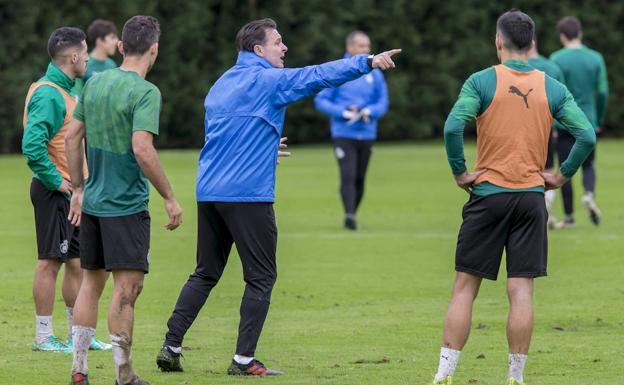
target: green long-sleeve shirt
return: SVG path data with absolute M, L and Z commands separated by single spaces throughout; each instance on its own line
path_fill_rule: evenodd
M 534 68 L 544 72 L 549 76 L 558 81 L 564 83 L 565 79 L 561 70 L 553 61 L 546 58 L 540 55 L 528 59 L 528 64 Z
M 28 165 L 36 177 L 50 190 L 55 190 L 62 184 L 62 177 L 49 157 L 47 146 L 48 142 L 56 135 L 63 125 L 66 113 L 65 100 L 59 91 L 50 85 L 43 85 L 33 93 L 27 107 L 28 117 L 23 135 L 22 146 L 22 153 L 27 159 Z M 74 85 L 74 80 L 71 79 L 54 64 L 50 63 L 44 76 L 37 81 L 53 82 L 69 93 Z
M 584 46 L 577 48 L 563 48 L 553 53 L 550 58 L 562 70 L 564 77 L 564 83 L 571 93 L 579 106 L 586 115 L 589 121 L 596 127 L 602 125 L 604 121 L 608 99 L 608 80 L 606 67 L 603 56 L 599 53 Z
M 446 121 L 444 129 L 445 145 L 448 161 L 454 175 L 458 175 L 466 171 L 463 143 L 464 126 L 468 122 L 473 120 L 487 110 L 493 99 L 496 89 L 496 71 L 491 67 L 470 76 L 461 89 L 459 97 L 452 109 Z M 548 102 L 552 116 L 561 123 L 561 128 L 569 132 L 577 139 L 568 159 L 561 166 L 561 171 L 564 176 L 570 177 L 575 173 L 592 150 L 595 144 L 595 134 L 592 126 L 581 109 L 576 104 L 573 97 L 564 85 L 549 76 L 545 76 L 545 85 Z M 473 186 L 473 193 L 482 196 L 503 192 L 544 191 L 542 186 L 526 189 L 512 189 L 500 187 L 488 182 L 484 182 Z M 513 60 L 503 63 L 514 70 L 524 72 L 532 71 L 534 68 L 525 62 Z

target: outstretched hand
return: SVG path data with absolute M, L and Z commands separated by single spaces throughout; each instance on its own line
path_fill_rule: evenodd
M 487 171 L 487 169 L 482 169 L 484 170 L 479 170 L 471 173 L 465 172 L 461 174 L 455 176 L 455 180 L 457 185 L 468 193 L 470 194 L 472 191 L 472 186 L 478 177 Z
M 378 68 L 382 70 L 387 70 L 393 68 L 395 68 L 395 64 L 392 59 L 392 56 L 401 53 L 402 49 L 393 49 L 373 56 L 372 61 L 372 68 Z

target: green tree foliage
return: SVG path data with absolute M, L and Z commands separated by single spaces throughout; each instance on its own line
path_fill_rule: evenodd
M 160 147 L 200 147 L 203 141 L 203 100 L 212 83 L 235 62 L 236 52 L 233 41 L 237 31 L 246 22 L 254 18 L 273 17 L 289 48 L 286 63 L 289 67 L 309 65 L 339 58 L 344 54 L 344 36 L 353 29 L 362 29 L 370 34 L 375 52 L 400 46 L 404 51 L 397 59 L 398 68 L 386 74 L 390 92 L 391 110 L 380 124 L 380 138 L 393 140 L 431 138 L 441 134 L 445 118 L 464 80 L 473 72 L 496 63 L 497 59 L 493 45 L 496 19 L 499 14 L 515 6 L 530 14 L 537 23 L 541 51 L 547 55 L 560 47 L 554 25 L 563 15 L 578 15 L 584 23 L 586 44 L 604 53 L 609 73 L 611 92 L 606 128 L 606 133 L 624 133 L 624 127 L 618 123 L 624 118 L 624 106 L 616 100 L 624 89 L 624 60 L 618 60 L 624 54 L 619 49 L 624 23 L 624 2 L 605 0 L 520 1 L 440 0 L 221 0 L 148 1 L 74 0 L 0 0 L 0 152 L 18 151 L 22 130 L 21 122 L 25 95 L 30 83 L 42 75 L 47 63 L 46 42 L 53 29 L 62 26 L 77 26 L 85 29 L 94 18 L 114 20 L 120 31 L 126 18 L 136 14 L 149 14 L 159 18 L 162 29 L 159 58 L 148 78 L 162 90 L 163 100 Z M 329 138 L 328 119 L 314 110 L 311 99 L 288 108 L 285 132 L 293 142 L 323 141 Z

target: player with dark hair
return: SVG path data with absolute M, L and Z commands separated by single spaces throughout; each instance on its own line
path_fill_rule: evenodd
M 116 68 L 117 64 L 111 58 L 117 51 L 117 45 L 119 40 L 116 27 L 112 22 L 107 20 L 97 19 L 90 24 L 87 30 L 87 43 L 91 50 L 86 72 L 83 78 L 77 78 L 75 88 L 71 91 L 76 95 L 80 96 L 85 83 L 94 75 L 110 69 Z
M 97 321 L 97 306 L 108 277 L 108 272 L 112 271 L 114 283 L 108 317 L 108 323 L 115 365 L 117 385 L 147 385 L 134 373 L 131 357 L 134 320 L 134 305 L 142 289 L 144 276 L 149 270 L 150 238 L 150 216 L 148 210 L 149 187 L 148 178 L 165 201 L 165 208 L 169 216 L 167 230 L 173 230 L 180 225 L 182 212 L 162 168 L 152 138 L 158 134 L 161 94 L 157 87 L 144 79 L 157 59 L 160 28 L 157 20 L 150 16 L 134 16 L 125 23 L 118 47 L 124 58 L 121 67 L 104 72 L 90 79 L 74 112 L 74 119 L 68 129 L 66 149 L 74 193 L 72 197 L 69 217 L 73 224 L 80 225 L 81 253 L 81 267 L 85 269 L 83 282 L 76 303 L 73 337 L 74 342 L 71 384 L 88 384 L 87 343 L 94 334 Z M 86 137 L 89 178 L 85 181 L 81 154 Z
M 438 370 L 434 379 L 435 384 L 451 385 L 460 354 L 469 336 L 473 305 L 483 278 L 496 280 L 504 249 L 506 253 L 507 289 L 510 306 L 507 325 L 507 336 L 509 347 L 509 385 L 521 384 L 533 329 L 533 280 L 547 274 L 547 214 L 544 201 L 544 190 L 558 188 L 574 174 L 595 146 L 595 134 L 591 125 L 564 85 L 528 64 L 528 54 L 534 35 L 534 22 L 528 15 L 513 9 L 498 18 L 495 45 L 501 63 L 471 75 L 463 86 L 458 99 L 448 117 L 444 129 L 447 156 L 457 185 L 469 193 L 470 197 L 462 212 L 463 221 L 459 232 L 455 260 L 456 276 L 451 299 L 446 317 Z M 555 119 L 561 123 L 561 129 L 568 131 L 577 139 L 570 155 L 555 174 L 544 172 L 551 126 Z M 467 172 L 463 148 L 464 124 L 477 118 L 477 155 L 475 172 Z
M 596 131 L 600 132 L 605 119 L 608 97 L 608 80 L 606 66 L 603 57 L 600 53 L 585 46 L 582 41 L 583 35 L 581 22 L 575 17 L 564 17 L 557 25 L 560 41 L 564 47 L 551 55 L 551 60 L 556 63 L 563 72 L 564 82 Z M 601 212 L 595 200 L 596 173 L 595 166 L 595 150 L 590 155 L 582 165 L 582 179 L 585 192 L 582 198 L 582 202 L 588 210 L 590 221 L 595 225 L 599 225 L 601 218 Z M 565 218 L 558 227 L 571 227 L 575 225 L 574 212 L 574 204 L 572 182 L 566 184 L 561 188 L 564 205 Z M 576 138 L 563 131 L 558 138 L 557 146 L 559 161 L 564 162 L 567 158 Z
M 79 250 L 78 229 L 67 220 L 69 209 L 69 198 L 72 192 L 71 181 L 65 154 L 65 136 L 76 102 L 70 94 L 76 78 L 84 75 L 88 59 L 84 33 L 78 28 L 63 27 L 54 31 L 49 38 L 47 50 L 51 61 L 44 76 L 31 85 L 26 98 L 23 121 L 24 127 L 22 150 L 34 175 L 30 188 L 31 201 L 34 208 L 38 258 L 33 287 L 36 316 L 36 336 L 32 350 L 71 352 L 71 330 L 73 323 L 73 310 L 82 278 L 79 260 Z M 52 313 L 54 304 L 56 279 L 62 263 L 65 267 L 62 289 L 68 320 L 68 340 L 64 343 L 53 335 Z M 111 346 L 93 338 L 90 342 L 90 348 L 100 350 L 107 349 Z

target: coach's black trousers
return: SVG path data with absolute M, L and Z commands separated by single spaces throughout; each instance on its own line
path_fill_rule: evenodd
M 240 308 L 240 320 L 236 354 L 253 357 L 268 312 L 272 289 L 276 280 L 276 256 L 277 230 L 272 203 L 258 202 L 198 202 L 197 266 L 182 289 L 174 310 L 168 322 L 168 330 L 164 344 L 171 346 L 181 346 L 183 338 L 206 301 L 212 289 L 218 282 L 224 270 L 233 243 L 235 244 L 242 262 L 244 280 L 246 284 Z
M 344 208 L 345 214 L 355 214 L 361 202 L 364 193 L 365 179 L 367 169 L 372 151 L 373 140 L 358 140 L 342 138 L 335 138 L 334 143 L 335 154 L 339 165 L 340 173 L 340 192 Z
M 595 155 L 595 148 L 587 158 L 582 165 L 582 171 L 583 185 L 586 192 L 594 193 L 596 182 L 596 175 L 594 163 Z M 560 166 L 567 159 L 575 142 L 575 138 L 569 133 L 563 130 L 558 130 L 557 149 Z M 572 215 L 574 211 L 573 188 L 570 180 L 561 187 L 564 207 L 564 211 L 566 215 Z

